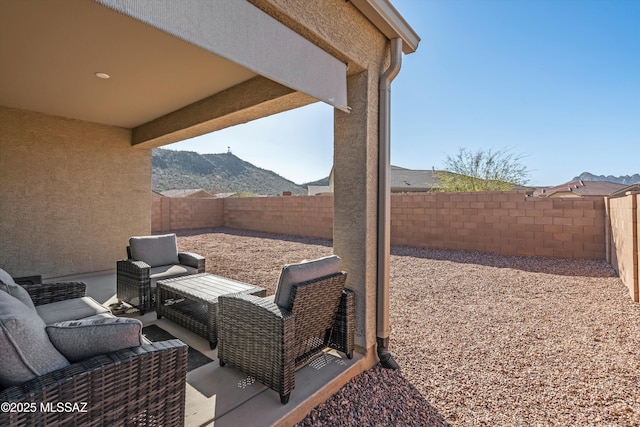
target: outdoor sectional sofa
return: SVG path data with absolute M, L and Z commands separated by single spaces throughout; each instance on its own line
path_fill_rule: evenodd
M 0 426 L 123 425 L 163 425 L 180 426 L 184 424 L 187 356 L 187 346 L 178 340 L 151 343 L 141 335 L 142 324 L 138 319 L 116 318 L 104 307 L 85 295 L 85 284 L 80 282 L 42 284 L 39 276 L 14 280 L 0 269 L 0 352 L 2 356 L 0 367 Z

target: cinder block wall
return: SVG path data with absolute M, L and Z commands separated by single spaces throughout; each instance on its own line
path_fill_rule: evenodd
M 610 242 L 608 246 L 610 251 L 609 258 L 611 264 L 616 270 L 621 279 L 626 286 L 633 301 L 640 302 L 640 296 L 638 270 L 638 248 L 640 244 L 640 237 L 638 233 L 638 225 L 640 221 L 640 212 L 637 208 L 640 196 L 636 194 L 631 194 L 624 197 L 608 199 L 608 205 L 607 210 Z
M 391 235 L 392 243 L 412 246 L 472 250 L 523 256 L 542 256 L 581 259 L 605 259 L 604 214 L 604 198 L 558 199 L 526 198 L 524 192 L 480 192 L 476 193 L 441 193 L 397 194 L 392 196 Z
M 293 197 L 224 198 L 224 225 L 229 227 L 275 233 L 326 238 L 333 238 L 333 196 L 327 195 L 323 196 Z
M 488 192 L 484 193 L 419 193 L 393 194 L 391 198 L 391 244 L 438 248 L 473 250 L 513 255 L 584 259 L 605 259 L 605 211 L 603 198 L 563 199 L 526 198 L 524 192 Z M 166 208 L 159 212 L 154 200 L 154 230 L 163 231 L 224 225 L 228 227 L 266 232 L 328 238 L 333 237 L 333 196 L 328 196 L 299 197 L 232 198 L 220 200 L 224 206 L 200 206 L 200 221 L 189 221 L 197 199 L 167 199 L 162 202 L 180 200 L 184 207 L 180 210 L 171 208 L 171 221 L 169 227 L 157 228 L 160 215 L 166 216 Z M 207 223 L 207 215 L 212 216 Z
M 198 198 L 181 198 L 153 197 L 152 206 L 152 231 L 159 232 L 186 229 L 209 228 L 224 226 L 224 199 Z

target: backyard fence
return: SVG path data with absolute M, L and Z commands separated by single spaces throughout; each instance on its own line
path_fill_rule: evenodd
M 631 192 L 624 197 L 606 199 L 606 210 L 607 220 L 606 259 L 616 270 L 619 276 L 627 287 L 633 301 L 639 302 L 640 298 L 639 285 L 639 258 L 640 236 L 638 232 L 638 223 L 640 223 L 640 212 L 637 207 L 640 200 L 640 194 Z
M 524 256 L 543 256 L 578 259 L 605 259 L 604 223 L 604 198 L 551 199 L 527 197 L 525 192 L 479 192 L 474 193 L 447 193 L 399 194 L 392 196 L 391 235 L 393 244 L 449 249 L 461 249 Z
M 224 225 L 224 199 L 200 198 L 184 198 L 152 197 L 152 231 L 157 232 L 188 229 L 206 228 L 219 227 Z
M 542 256 L 575 259 L 605 259 L 612 264 L 628 288 L 633 299 L 638 302 L 638 248 L 640 239 L 637 232 L 639 219 L 637 194 L 606 200 L 602 197 L 566 198 L 541 198 L 527 197 L 524 191 L 512 192 L 440 193 L 398 193 L 391 196 L 391 244 L 434 248 L 471 250 L 521 256 Z M 200 228 L 225 227 L 274 233 L 326 238 L 333 238 L 333 195 L 312 196 L 205 199 L 153 197 L 152 228 L 154 232 Z

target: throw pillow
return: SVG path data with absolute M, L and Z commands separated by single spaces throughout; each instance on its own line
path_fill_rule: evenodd
M 142 335 L 142 322 L 132 318 L 110 318 L 85 319 L 55 323 L 45 328 L 54 346 L 72 362 L 80 361 L 94 356 L 111 353 L 123 349 L 139 346 L 143 344 Z
M 278 283 L 275 296 L 275 303 L 282 308 L 291 309 L 289 298 L 293 285 L 309 281 L 313 279 L 330 275 L 338 272 L 340 259 L 338 256 L 334 255 L 311 261 L 305 261 L 295 264 L 290 264 L 283 266 Z
M 26 289 L 19 285 L 15 283 L 12 277 L 4 270 L 0 269 L 0 290 L 1 290 L 18 299 L 24 304 L 31 309 L 35 311 L 35 307 L 31 298 Z
M 46 332 L 43 320 L 31 309 L 17 299 L 5 292 L 0 292 L 0 353 L 2 357 L 2 363 L 0 363 L 0 386 L 5 387 L 16 385 L 69 365 L 68 360 L 53 346 Z

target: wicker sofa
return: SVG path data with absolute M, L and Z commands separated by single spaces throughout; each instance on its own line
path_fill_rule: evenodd
M 178 252 L 176 234 L 166 234 L 164 235 L 142 236 L 131 237 L 127 249 L 127 258 L 116 262 L 117 276 L 117 297 L 119 301 L 126 302 L 138 308 L 142 315 L 150 308 L 154 307 L 155 291 L 155 283 L 160 280 L 205 272 L 205 258 L 197 254 L 186 252 Z
M 10 282 L 6 274 L 0 280 L 0 344 L 4 361 L 0 366 L 0 401 L 4 405 L 0 415 L 0 426 L 61 426 L 71 425 L 114 426 L 135 425 L 184 426 L 187 358 L 187 346 L 179 340 L 150 343 L 139 334 L 137 319 L 116 318 L 105 311 L 85 317 L 88 312 L 101 310 L 96 302 L 85 296 L 85 284 L 80 282 L 42 284 L 38 276 Z M 97 337 L 97 343 L 89 343 L 97 336 L 96 329 L 112 331 L 107 335 L 116 336 L 113 342 Z M 38 313 L 57 318 L 54 324 L 47 325 Z M 116 350 L 98 354 L 103 346 L 115 346 Z M 85 338 L 73 339 L 81 328 Z M 50 327 L 58 331 L 55 343 Z M 80 319 L 60 321 L 61 316 Z M 29 298 L 33 305 L 37 311 L 28 306 Z M 137 342 L 134 347 L 126 342 Z M 128 333 L 121 333 L 124 327 Z
M 221 295 L 218 300 L 218 333 L 219 340 L 218 355 L 221 366 L 229 365 L 242 371 L 279 393 L 282 404 L 286 404 L 295 385 L 295 371 L 323 353 L 324 349 L 330 347 L 345 353 L 348 358 L 352 358 L 354 346 L 355 298 L 354 292 L 344 287 L 347 273 L 338 269 L 339 257 L 334 256 L 312 261 L 283 266 L 275 296 L 263 298 L 244 294 Z

